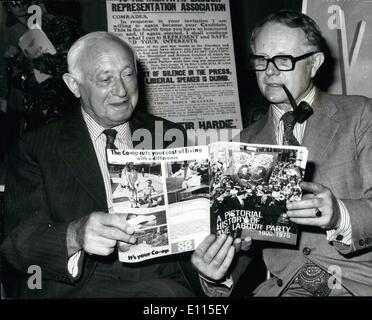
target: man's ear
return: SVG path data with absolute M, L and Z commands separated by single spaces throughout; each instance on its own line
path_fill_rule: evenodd
M 322 52 L 316 52 L 312 57 L 312 62 L 311 77 L 314 78 L 318 70 L 323 63 L 325 59 L 324 53 Z
M 69 73 L 65 73 L 63 76 L 63 79 L 65 83 L 69 89 L 74 95 L 76 98 L 80 98 L 80 90 L 77 82 L 74 75 L 73 75 Z

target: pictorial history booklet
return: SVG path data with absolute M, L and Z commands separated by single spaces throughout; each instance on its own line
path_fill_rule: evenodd
M 306 147 L 299 147 L 268 145 L 256 145 L 231 142 L 219 142 L 204 146 L 200 146 L 158 150 L 108 150 L 108 159 L 112 190 L 114 212 L 121 216 L 135 228 L 137 243 L 131 246 L 118 245 L 119 260 L 125 262 L 137 262 L 157 257 L 194 250 L 208 234 L 213 233 L 218 235 L 223 233 L 242 238 L 249 236 L 257 240 L 295 244 L 297 239 L 297 225 L 290 222 L 286 215 L 286 201 L 301 200 L 302 193 L 299 183 L 303 179 L 308 153 Z

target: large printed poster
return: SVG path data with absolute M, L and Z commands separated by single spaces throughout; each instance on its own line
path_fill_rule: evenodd
M 242 128 L 235 64 L 233 40 L 230 16 L 229 0 L 172 0 L 107 0 L 108 30 L 124 37 L 134 46 L 145 75 L 146 95 L 148 111 L 154 114 L 184 125 L 187 130 Z
M 334 79 L 328 91 L 332 93 L 343 94 L 354 94 L 372 97 L 372 83 L 371 79 L 372 69 L 372 60 L 371 56 L 372 48 L 372 1 L 354 0 L 310 0 L 303 0 L 303 12 L 312 17 L 319 25 L 323 34 L 326 39 L 336 63 L 335 66 Z

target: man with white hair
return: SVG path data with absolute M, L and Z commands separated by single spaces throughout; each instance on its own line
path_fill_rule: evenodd
M 6 185 L 4 226 L 5 239 L 2 245 L 2 255 L 7 264 L 17 272 L 15 285 L 6 288 L 7 296 L 26 298 L 66 298 L 79 297 L 83 298 L 136 297 L 184 297 L 193 295 L 178 261 L 172 262 L 172 258 L 128 265 L 118 262 L 117 244 L 129 246 L 136 242 L 135 229 L 113 212 L 110 181 L 105 151 L 109 148 L 134 148 L 140 142 L 132 139 L 132 133 L 143 133 L 141 143 L 154 147 L 162 144 L 158 141 L 142 141 L 154 136 L 155 128 L 163 127 L 163 136 L 170 128 L 177 137 L 163 142 L 165 148 L 172 143 L 172 147 L 183 146 L 185 139 L 184 131 L 181 127 L 163 119 L 136 111 L 138 94 L 136 59 L 132 47 L 118 36 L 105 32 L 93 32 L 78 39 L 69 50 L 68 57 L 69 72 L 63 75 L 63 79 L 73 94 L 80 99 L 81 107 L 67 117 L 23 136 L 9 156 L 9 167 Z M 27 286 L 28 268 L 33 265 L 39 266 L 42 272 L 41 287 L 33 290 Z M 163 126 L 155 125 L 156 120 Z

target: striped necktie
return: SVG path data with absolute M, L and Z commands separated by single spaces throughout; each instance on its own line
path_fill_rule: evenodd
M 106 135 L 106 149 L 117 149 L 117 148 L 114 143 L 117 133 L 118 132 L 114 129 L 107 129 L 102 132 Z
M 117 148 L 114 143 L 117 133 L 118 132 L 114 129 L 107 129 L 102 132 L 106 135 L 106 147 L 105 151 L 107 166 L 109 170 L 110 173 L 114 166 L 110 165 L 108 159 L 108 149 L 114 149 L 116 150 Z

